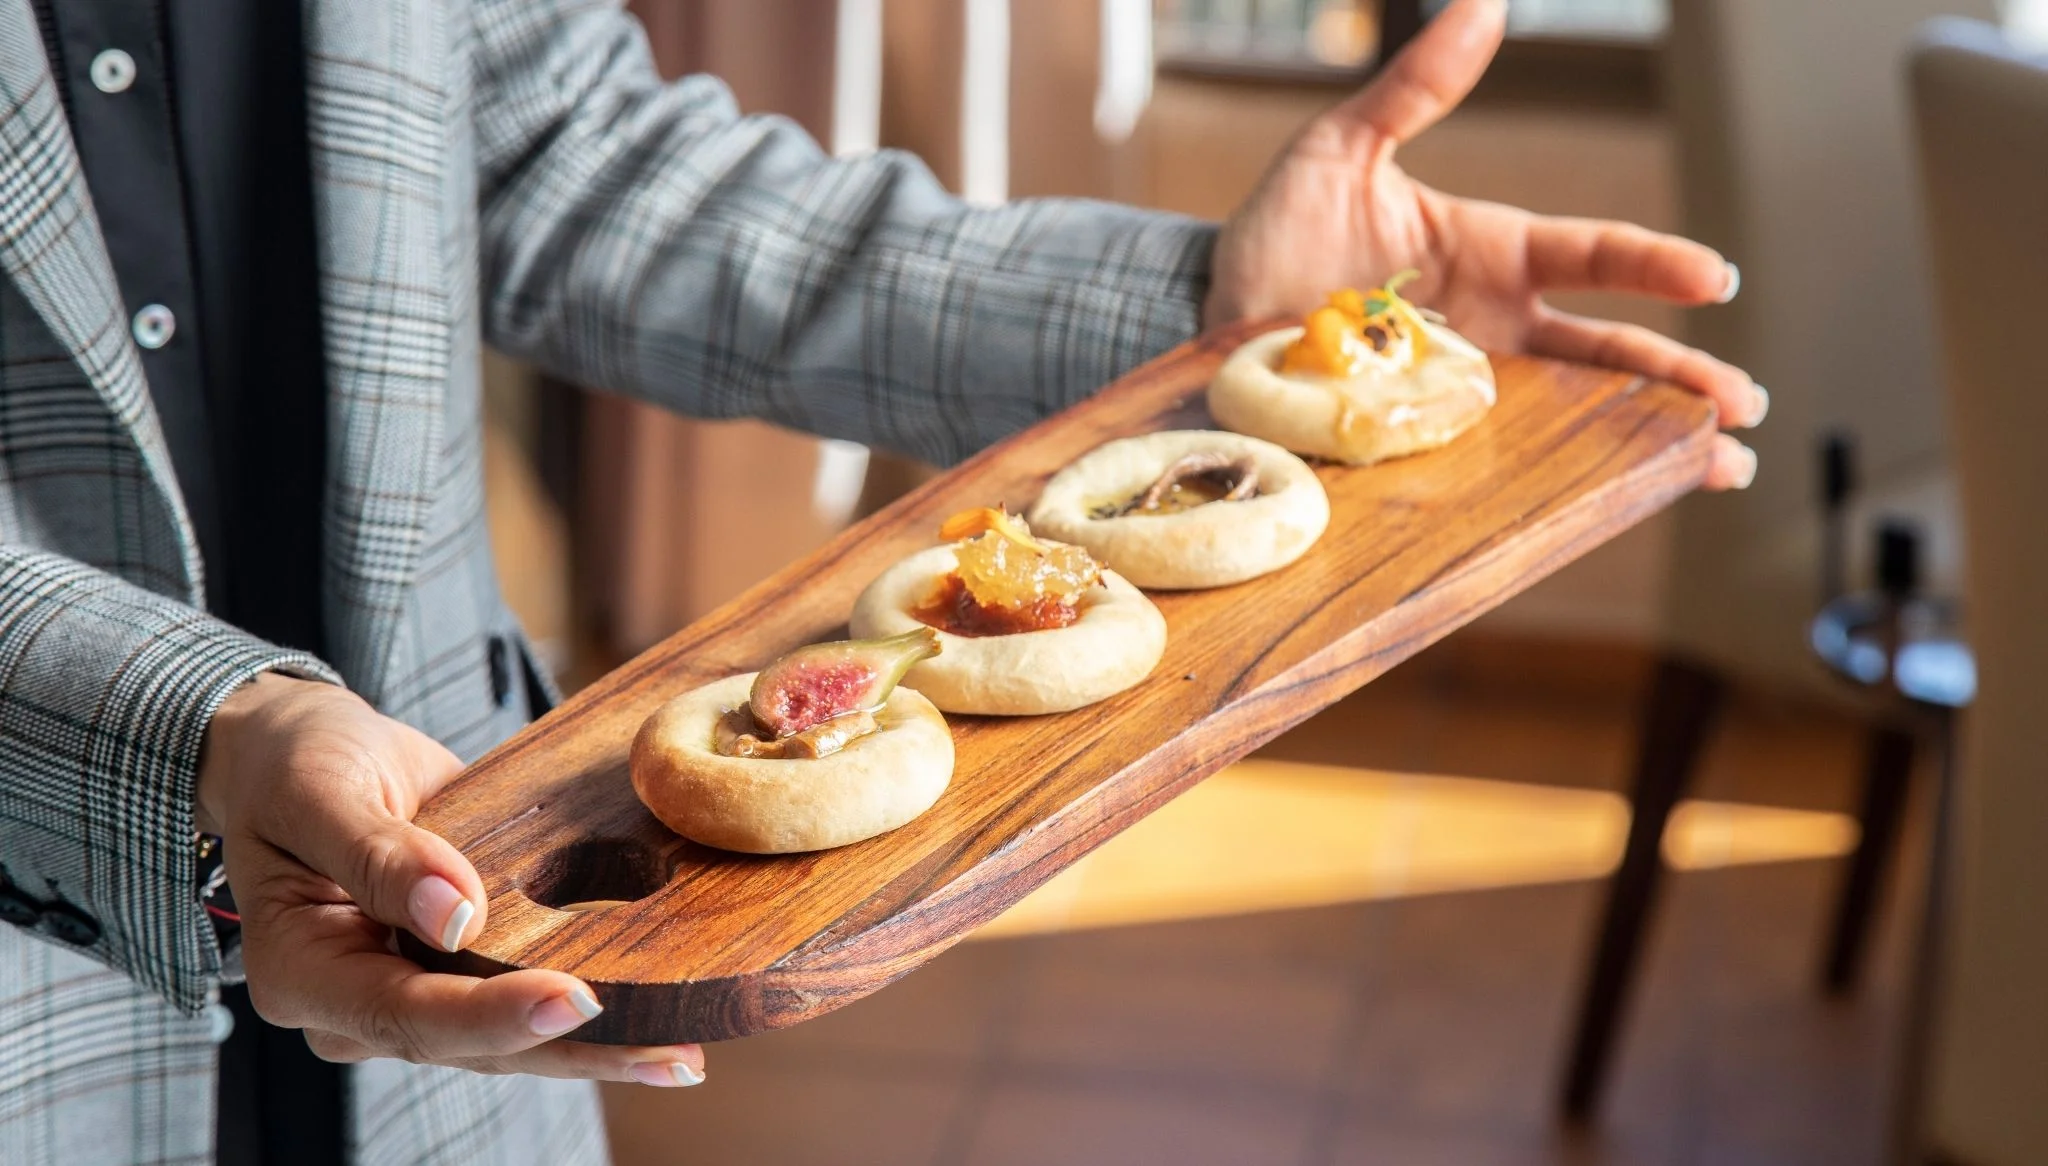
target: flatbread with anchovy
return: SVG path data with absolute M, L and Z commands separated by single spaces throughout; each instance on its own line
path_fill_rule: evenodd
M 1272 572 L 1298 559 L 1322 534 L 1330 518 L 1327 495 L 1311 468 L 1273 442 L 1220 431 L 1167 431 L 1111 441 L 1086 454 L 1051 478 L 1028 517 L 1032 528 L 1044 536 L 1081 546 L 1139 588 L 1196 589 L 1234 584 Z

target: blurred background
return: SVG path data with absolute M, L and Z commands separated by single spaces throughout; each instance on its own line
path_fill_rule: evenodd
M 879 994 L 797 1029 L 709 1048 L 709 1084 L 681 1094 L 617 1088 L 606 1101 L 622 1166 L 661 1163 L 2032 1163 L 2048 1161 L 2048 960 L 2042 710 L 2045 481 L 2025 438 L 2048 430 L 2048 366 L 2030 350 L 2048 299 L 2048 90 L 2032 54 L 2048 42 L 2048 0 L 1511 0 L 1511 40 L 1473 98 L 1401 156 L 1410 172 L 1444 189 L 1559 213 L 1626 219 L 1708 241 L 1742 265 L 1742 297 L 1700 313 L 1595 297 L 1567 305 L 1678 334 L 1750 369 L 1774 394 L 1756 487 L 1737 497 L 1696 497 L 1603 547 L 1182 798 L 1057 878 L 969 941 Z M 664 70 L 721 75 L 748 110 L 793 116 L 834 153 L 910 149 L 968 200 L 1084 195 L 1221 218 L 1300 124 L 1356 89 L 1439 5 L 1413 0 L 634 0 Z M 494 536 L 509 598 L 568 688 L 588 682 L 806 552 L 933 472 L 882 454 L 751 424 L 679 420 L 490 358 L 488 475 Z

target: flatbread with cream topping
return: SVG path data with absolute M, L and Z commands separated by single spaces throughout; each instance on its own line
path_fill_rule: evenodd
M 1360 466 L 1437 448 L 1458 437 L 1484 417 L 1496 400 L 1495 378 L 1486 355 L 1435 317 L 1400 298 L 1400 278 L 1370 292 L 1340 291 L 1300 326 L 1266 333 L 1242 345 L 1223 365 L 1208 391 L 1209 412 L 1224 428 L 1270 441 L 1296 452 Z

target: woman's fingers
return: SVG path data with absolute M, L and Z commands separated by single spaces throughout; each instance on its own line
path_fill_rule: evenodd
M 465 1058 L 447 1062 L 453 1067 L 491 1074 L 523 1074 L 555 1078 L 641 1083 L 658 1087 L 688 1087 L 705 1080 L 705 1058 L 700 1046 L 692 1044 L 665 1046 L 610 1046 L 571 1041 L 554 1041 L 523 1052 L 493 1057 Z M 315 1055 L 334 1063 L 358 1063 L 380 1055 L 376 1050 L 341 1035 L 318 1029 L 307 1029 L 304 1036 Z
M 1769 395 L 1738 368 L 1640 326 L 1588 319 L 1545 309 L 1528 337 L 1527 349 L 1536 354 L 1627 371 L 1672 382 L 1706 395 L 1715 402 L 1724 427 L 1749 427 L 1761 422 L 1769 407 Z M 1710 468 L 1703 484 L 1708 489 L 1740 489 L 1748 487 L 1757 472 L 1757 454 L 1734 438 L 1716 434 Z
M 518 1073 L 545 1077 L 637 1083 L 666 1088 L 694 1086 L 705 1080 L 705 1058 L 700 1046 L 692 1044 L 665 1046 L 616 1046 L 561 1040 L 507 1056 L 472 1059 L 457 1066 L 484 1073 Z
M 454 1064 L 468 1059 L 516 1054 L 571 1031 L 602 1012 L 593 994 L 575 978 L 557 972 L 526 970 L 483 979 L 427 972 L 401 957 L 378 952 L 359 952 L 325 962 L 329 977 L 324 981 L 295 980 L 300 986 L 294 998 L 283 1002 L 267 1001 L 287 1017 L 272 1023 L 321 1029 L 369 1050 L 369 1054 L 425 1063 Z
M 229 830 L 224 859 L 242 911 L 244 959 L 252 1005 L 271 1024 L 307 1030 L 310 1048 L 337 1062 L 384 1057 L 451 1066 L 526 1065 L 517 1059 L 583 1026 L 603 1010 L 588 986 L 564 973 L 530 969 L 487 978 L 431 973 L 390 951 L 391 927 L 409 928 L 427 942 L 455 951 L 481 928 L 484 893 L 473 867 L 452 845 L 408 821 L 423 801 L 459 773 L 462 764 L 444 748 L 338 689 L 316 686 L 266 690 L 264 702 L 243 710 L 229 743 L 243 748 L 221 755 L 239 762 L 223 772 L 217 817 Z M 599 1076 L 674 1085 L 701 1081 L 702 1052 L 681 1046 L 672 1049 L 549 1054 L 529 1062 L 565 1076 Z M 247 804 L 238 794 L 258 791 L 264 796 Z
M 564 973 L 532 969 L 483 978 L 429 972 L 386 949 L 389 930 L 354 903 L 334 895 L 333 884 L 284 853 L 254 838 L 241 841 L 235 873 L 263 889 L 245 913 L 244 954 L 253 1005 L 273 1025 L 304 1029 L 315 1054 L 342 1063 L 385 1057 L 493 1072 L 517 1072 L 674 1086 L 698 1083 L 703 1078 L 703 1054 L 697 1046 L 611 1047 L 559 1041 L 603 1011 L 588 986 Z
M 455 951 L 482 932 L 485 897 L 480 877 L 462 853 L 443 839 L 390 813 L 381 805 L 359 797 L 356 790 L 343 785 L 331 797 L 311 805 L 301 804 L 297 814 L 283 816 L 267 832 L 277 847 L 336 884 L 369 915 L 385 924 L 410 930 L 423 941 L 446 951 Z
M 1711 490 L 1745 489 L 1753 482 L 1758 466 L 1757 453 L 1728 434 L 1717 434 L 1714 438 L 1710 468 L 1702 484 L 1704 488 Z
M 662 1046 L 611 1046 L 564 1040 L 554 1041 L 521 1052 L 497 1056 L 462 1058 L 446 1062 L 453 1067 L 491 1074 L 522 1074 L 554 1078 L 636 1083 L 668 1088 L 693 1086 L 705 1080 L 705 1057 L 700 1046 L 693 1044 Z M 356 1063 L 381 1055 L 376 1049 L 336 1033 L 318 1029 L 307 1029 L 304 1036 L 315 1055 L 335 1063 Z
M 366 1048 L 373 1055 L 436 1063 L 519 1052 L 574 1030 L 602 1011 L 590 988 L 571 975 L 543 970 L 523 970 L 485 979 L 428 972 L 387 950 L 388 929 L 351 902 L 333 896 L 333 886 L 287 855 L 256 839 L 237 839 L 233 876 L 263 890 L 244 904 L 244 957 L 252 1003 L 267 1020 L 279 1026 L 322 1030 Z
M 406 928 L 441 951 L 458 951 L 483 931 L 483 881 L 455 845 L 407 821 L 417 806 L 462 771 L 462 761 L 407 725 L 381 717 L 354 700 L 354 706 L 337 704 L 334 714 L 350 719 L 350 742 L 370 748 L 308 748 L 279 778 L 279 797 L 254 811 L 254 832 L 319 875 L 326 875 L 379 922 Z
M 1376 133 L 1382 140 L 1398 144 L 1413 139 L 1456 107 L 1477 83 L 1499 47 L 1505 31 L 1506 0 L 1460 0 L 1435 19 L 1368 86 L 1331 112 L 1331 116 L 1348 125 Z
M 409 929 L 424 942 L 452 952 L 482 933 L 486 903 L 482 882 L 470 863 L 453 845 L 408 821 L 419 805 L 463 770 L 459 758 L 417 730 L 379 714 L 351 693 L 317 684 L 311 693 L 297 693 L 271 734 L 267 797 L 253 802 L 242 816 L 228 856 L 239 889 L 250 885 L 232 867 L 243 830 L 335 884 L 374 918 L 389 925 Z
M 1715 402 L 1724 428 L 1746 428 L 1759 423 L 1768 409 L 1768 396 L 1741 369 L 1644 327 L 1610 321 L 1594 320 L 1544 308 L 1529 333 L 1526 347 L 1535 354 L 1627 371 L 1672 382 L 1705 395 Z
M 375 1058 L 379 1054 L 368 1046 L 335 1033 L 319 1029 L 308 1028 L 303 1030 L 303 1035 L 311 1051 L 322 1060 L 340 1064 L 354 1064 Z
M 1534 218 L 1527 227 L 1524 258 L 1531 282 L 1538 291 L 1600 291 L 1646 295 L 1688 305 L 1728 302 L 1740 287 L 1740 273 L 1714 250 L 1689 240 L 1626 223 L 1576 218 Z

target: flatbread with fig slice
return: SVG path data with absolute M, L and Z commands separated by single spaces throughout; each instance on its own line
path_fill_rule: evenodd
M 770 854 L 819 850 L 857 842 L 899 827 L 926 811 L 948 787 L 954 766 L 953 740 L 940 712 L 922 695 L 897 683 L 912 665 L 938 651 L 937 634 L 927 629 L 890 640 L 813 645 L 784 656 L 758 673 L 729 677 L 672 698 L 644 722 L 631 747 L 630 772 L 635 792 L 655 816 L 681 836 L 702 844 L 745 853 Z

